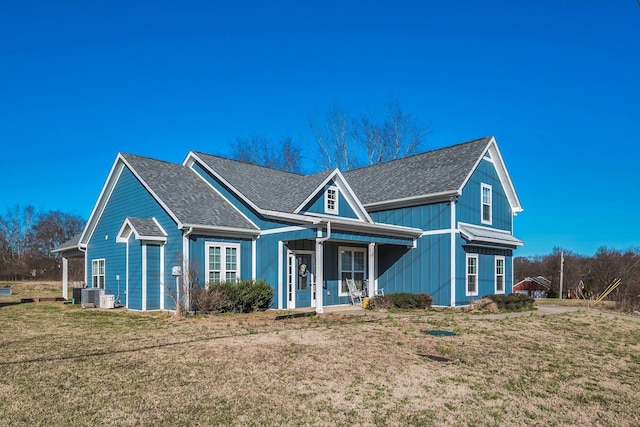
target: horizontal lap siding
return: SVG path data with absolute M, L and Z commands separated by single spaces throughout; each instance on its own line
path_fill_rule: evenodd
M 89 284 L 91 279 L 91 259 L 105 258 L 105 273 L 106 293 L 117 295 L 118 291 L 118 284 L 116 280 L 116 275 L 120 276 L 120 300 L 124 304 L 131 295 L 124 295 L 126 271 L 126 244 L 116 242 L 116 237 L 126 217 L 155 218 L 168 234 L 165 250 L 166 263 L 169 263 L 176 259 L 181 260 L 182 240 L 182 234 L 171 217 L 155 200 L 131 172 L 125 167 L 122 171 L 89 241 L 87 250 L 88 276 Z M 140 243 L 132 236 L 130 240 L 129 281 L 130 293 L 141 292 L 141 270 Z M 169 283 L 172 279 L 170 268 L 164 268 L 165 283 Z M 136 309 L 141 309 L 141 299 L 135 302 Z M 169 303 L 171 299 L 167 297 L 165 301 Z M 134 308 L 130 301 L 129 308 Z

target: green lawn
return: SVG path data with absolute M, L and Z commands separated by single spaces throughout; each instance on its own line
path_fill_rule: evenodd
M 84 310 L 76 306 L 53 303 L 12 304 L 0 296 L 0 425 L 485 425 L 587 425 L 640 426 L 640 323 L 581 312 L 543 317 L 532 313 L 515 319 L 493 320 L 463 313 L 429 312 L 351 316 L 331 315 L 274 322 L 275 312 L 195 318 L 178 321 L 166 314 L 138 314 L 121 311 Z M 423 332 L 434 329 L 457 332 L 456 336 L 431 336 Z

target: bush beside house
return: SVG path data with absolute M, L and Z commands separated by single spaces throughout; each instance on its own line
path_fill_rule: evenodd
M 212 282 L 205 288 L 197 288 L 192 293 L 192 302 L 194 310 L 199 313 L 215 313 L 228 312 L 247 313 L 260 310 L 264 310 L 268 308 L 273 298 L 273 291 L 271 286 L 265 281 L 244 280 L 237 282 Z

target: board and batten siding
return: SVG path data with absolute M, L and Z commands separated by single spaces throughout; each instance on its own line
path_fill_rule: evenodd
M 384 289 L 385 294 L 402 292 L 417 293 L 429 293 L 434 299 L 434 305 L 443 306 L 449 305 L 451 300 L 450 293 L 450 234 L 425 235 L 419 238 L 415 248 L 410 248 L 398 246 L 382 245 L 378 248 L 378 289 Z
M 456 211 L 457 221 L 482 226 L 487 226 L 512 232 L 512 210 L 493 163 L 485 159 L 483 159 L 478 166 L 463 189 L 462 193 L 458 201 Z M 483 224 L 481 220 L 481 184 L 485 183 L 492 187 L 492 221 L 491 225 Z
M 318 192 L 314 198 L 303 208 L 301 213 L 307 212 L 320 214 L 333 215 L 339 217 L 343 217 L 357 219 L 358 217 L 344 196 L 342 191 L 338 190 L 338 214 L 333 214 L 325 212 L 325 192 L 328 187 L 336 185 L 332 182 L 325 186 L 323 190 Z
M 125 167 L 121 172 L 92 234 L 88 242 L 86 255 L 87 259 L 87 284 L 91 286 L 91 263 L 93 259 L 105 258 L 105 286 L 107 294 L 118 295 L 116 275 L 120 276 L 120 298 L 122 305 L 129 298 L 129 309 L 142 309 L 141 298 L 142 284 L 141 265 L 141 242 L 137 241 L 132 233 L 129 240 L 129 295 L 123 295 L 126 284 L 126 243 L 116 243 L 117 235 L 126 217 L 155 218 L 168 235 L 165 250 L 164 283 L 169 283 L 173 280 L 170 267 L 172 258 L 181 258 L 182 244 L 182 233 L 169 215 L 157 202 L 131 172 Z M 165 308 L 172 309 L 173 303 L 165 291 Z M 141 297 L 138 302 L 138 292 Z
M 450 206 L 448 202 L 437 203 L 406 207 L 370 212 L 370 216 L 375 222 L 417 228 L 427 231 L 441 230 L 450 229 L 451 223 Z

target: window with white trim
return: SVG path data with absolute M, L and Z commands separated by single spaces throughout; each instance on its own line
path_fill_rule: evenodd
M 92 288 L 98 288 L 105 289 L 105 259 L 93 259 L 92 262 Z
M 348 296 L 348 287 L 345 279 L 353 279 L 358 290 L 363 290 L 365 285 L 366 273 L 366 248 L 339 247 L 339 275 L 340 279 L 339 294 L 341 296 Z
M 501 256 L 495 256 L 495 294 L 505 294 L 505 258 Z
M 490 185 L 482 183 L 481 186 L 481 222 L 484 224 L 492 224 L 492 188 Z
M 466 254 L 466 296 L 474 296 L 478 295 L 478 254 Z
M 206 276 L 208 282 L 218 282 L 235 281 L 240 280 L 240 245 L 228 243 L 208 243 L 205 245 L 207 258 L 206 267 Z
M 325 191 L 325 213 L 338 214 L 338 188 L 335 186 L 329 186 Z

